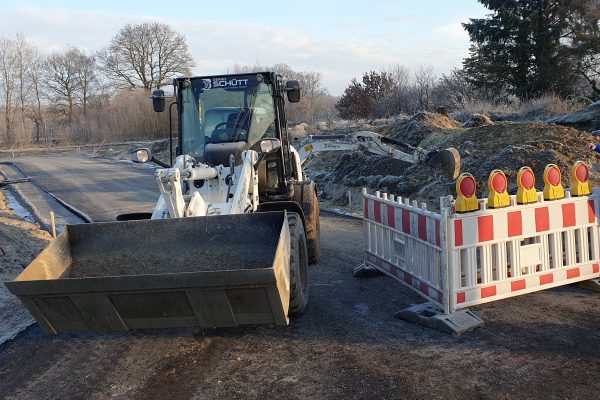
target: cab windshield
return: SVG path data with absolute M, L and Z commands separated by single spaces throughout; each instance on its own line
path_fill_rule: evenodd
M 207 78 L 195 78 L 183 82 L 181 89 L 181 128 L 182 154 L 192 155 L 198 162 L 203 162 L 205 145 L 209 143 L 246 142 L 248 149 L 252 147 L 261 139 L 265 137 L 276 137 L 273 92 L 273 86 L 264 82 L 261 75 L 235 76 L 229 77 Z

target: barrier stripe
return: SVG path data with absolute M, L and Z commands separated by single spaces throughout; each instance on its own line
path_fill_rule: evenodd
M 387 261 L 386 261 L 367 251 L 366 252 L 365 262 L 371 266 L 392 277 L 435 302 L 439 303 L 441 305 L 443 298 L 443 293 L 441 290 L 434 287 L 429 283 L 421 280 Z
M 511 282 L 511 292 L 513 292 L 526 289 L 526 280 L 522 279 L 520 280 L 519 280 Z
M 481 298 L 491 297 L 496 295 L 496 285 L 492 286 L 481 288 Z
M 379 202 L 374 202 L 374 220 L 379 223 L 381 223 L 381 203 Z
M 509 237 L 520 236 L 523 234 L 522 220 L 522 216 L 521 211 L 516 211 L 507 213 L 508 235 Z
M 542 207 L 540 208 L 536 208 L 535 211 L 535 218 L 536 232 L 541 232 L 546 231 L 550 229 L 549 216 L 549 212 L 547 207 Z
M 388 204 L 387 211 L 387 216 L 388 224 L 391 228 L 395 229 L 396 228 L 395 219 L 395 209 L 393 206 L 389 205 Z
M 478 226 L 478 236 L 479 242 L 484 242 L 494 240 L 494 227 L 493 218 L 492 214 L 487 216 L 482 216 L 477 218 Z
M 519 277 L 508 280 L 499 281 L 493 285 L 487 285 L 483 287 L 478 285 L 467 288 L 461 288 L 456 291 L 456 304 L 457 308 L 462 308 L 478 304 L 489 302 L 533 292 L 548 288 L 560 286 L 584 280 L 596 278 L 600 276 L 600 265 L 597 263 L 570 268 L 565 268 L 550 272 L 540 272 Z
M 454 220 L 454 224 L 455 242 L 455 247 L 458 247 L 463 245 L 463 237 L 462 220 L 458 219 Z
M 575 227 L 583 229 L 583 225 L 596 223 L 594 207 L 594 203 L 589 203 L 587 199 L 576 198 L 568 203 L 557 203 L 535 208 L 528 206 L 520 210 L 514 210 L 490 209 L 477 212 L 473 215 L 463 214 L 457 214 L 453 217 L 454 221 L 454 247 L 473 246 L 493 241 L 508 240 L 512 238 L 538 236 L 543 233 L 553 233 L 557 231 L 562 231 Z M 480 215 L 486 212 L 490 214 Z
M 574 203 L 570 203 L 568 204 L 563 204 L 562 207 L 563 227 L 572 227 L 576 225 L 575 209 L 575 205 Z
M 426 224 L 427 220 L 425 216 L 423 215 L 418 215 L 418 237 L 422 240 L 427 241 L 427 229 Z
M 407 210 L 402 209 L 402 231 L 405 233 L 409 234 L 411 233 L 410 222 L 410 212 Z
M 539 279 L 540 285 L 545 285 L 551 283 L 553 283 L 554 279 L 554 275 L 551 273 L 549 274 L 539 276 Z
M 575 278 L 580 276 L 580 269 L 578 268 L 574 268 L 567 270 L 567 279 L 570 279 Z

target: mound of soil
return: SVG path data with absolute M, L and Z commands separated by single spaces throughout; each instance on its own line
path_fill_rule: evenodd
M 382 129 L 378 130 L 378 133 L 396 140 L 403 142 L 412 146 L 419 146 L 420 142 L 426 137 L 436 132 L 444 130 L 460 128 L 461 124 L 457 121 L 448 116 L 442 114 L 427 112 L 421 112 L 416 114 L 412 117 L 407 119 L 401 119 L 394 123 Z
M 464 128 L 471 128 L 489 125 L 493 125 L 493 121 L 487 116 L 482 114 L 473 114 L 470 119 L 470 120 L 466 122 L 461 126 Z
M 536 188 L 543 190 L 543 172 L 546 165 L 552 163 L 557 164 L 563 173 L 562 179 L 564 187 L 570 187 L 570 170 L 576 160 L 582 160 L 593 166 L 590 181 L 593 186 L 600 184 L 600 168 L 594 167 L 599 154 L 585 150 L 585 144 L 595 140 L 590 134 L 568 127 L 537 122 L 503 122 L 466 129 L 460 128 L 457 122 L 441 115 L 431 119 L 432 123 L 416 121 L 428 121 L 429 116 L 424 113 L 412 118 L 410 123 L 395 131 L 393 126 L 387 128 L 388 132 L 396 132 L 396 137 L 404 136 L 412 138 L 411 144 L 428 150 L 455 147 L 461 155 L 461 172 L 471 172 L 477 180 L 479 198 L 487 196 L 487 180 L 491 171 L 495 169 L 503 169 L 509 181 L 509 191 L 516 190 L 516 175 L 521 166 L 530 166 L 536 174 Z M 337 155 L 323 154 L 313 165 L 309 164 L 308 171 L 321 187 L 344 185 L 350 187 L 366 187 L 372 190 L 380 190 L 430 204 L 430 209 L 437 209 L 440 196 L 455 195 L 455 183 L 445 172 L 423 164 L 408 164 L 386 157 L 357 152 L 350 154 Z M 418 136 L 423 138 L 417 142 Z

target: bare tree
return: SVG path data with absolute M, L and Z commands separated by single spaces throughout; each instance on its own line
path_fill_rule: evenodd
M 17 65 L 15 53 L 15 40 L 4 37 L 0 37 L 0 96 L 2 100 L 4 111 L 4 120 L 6 140 L 9 145 L 13 144 L 14 140 L 12 129 L 14 122 L 14 111 L 15 92 L 17 84 Z
M 110 78 L 128 88 L 142 87 L 147 90 L 154 87 L 159 88 L 168 83 L 170 79 L 179 74 L 189 74 L 194 61 L 189 53 L 185 36 L 175 31 L 169 25 L 156 22 L 147 22 L 139 24 L 127 24 L 112 38 L 109 46 L 98 52 L 98 60 L 104 73 Z
M 431 108 L 432 102 L 432 96 L 434 87 L 436 82 L 436 78 L 433 72 L 433 67 L 429 66 L 420 66 L 415 72 L 415 85 L 416 93 L 418 104 L 418 109 L 426 111 Z
M 386 102 L 389 108 L 388 113 L 391 114 L 399 114 L 403 112 L 411 112 L 410 89 L 410 73 L 409 69 L 399 64 L 393 64 L 388 69 L 388 73 L 391 77 L 393 81 L 393 87 L 389 94 L 389 98 Z
M 32 105 L 29 116 L 34 123 L 36 128 L 35 135 L 35 142 L 40 143 L 40 134 L 44 137 L 46 137 L 45 121 L 43 117 L 41 96 L 42 94 L 42 84 L 41 79 L 43 64 L 44 61 L 42 56 L 39 52 L 37 48 L 33 48 L 30 64 L 31 82 L 34 97 L 32 100 Z
M 289 121 L 303 121 L 311 123 L 315 123 L 321 114 L 328 116 L 335 112 L 334 101 L 328 99 L 330 96 L 322 84 L 322 73 L 314 71 L 302 71 L 296 70 L 284 63 L 279 63 L 272 66 L 262 66 L 261 64 L 249 65 L 242 65 L 236 64 L 233 68 L 233 73 L 252 73 L 266 71 L 272 71 L 277 73 L 286 79 L 298 81 L 302 92 L 302 96 L 300 102 L 287 109 L 286 114 Z M 328 107 L 328 109 L 324 109 L 320 107 Z
M 446 107 L 451 110 L 462 110 L 464 106 L 476 97 L 477 93 L 473 88 L 468 81 L 464 70 L 460 69 L 452 69 L 449 74 L 442 74 L 433 91 L 433 97 L 437 105 Z
M 94 56 L 80 53 L 78 63 L 78 67 L 76 70 L 76 78 L 79 84 L 79 90 L 76 91 L 76 95 L 83 107 L 83 112 L 84 116 L 87 116 L 90 100 L 98 83 L 96 60 Z
M 70 125 L 73 122 L 75 109 L 76 105 L 81 104 L 86 108 L 89 95 L 90 84 L 93 74 L 93 58 L 85 55 L 78 48 L 72 47 L 63 52 L 55 52 L 49 55 L 44 64 L 44 79 L 48 92 L 50 98 L 53 102 L 54 108 L 66 116 Z

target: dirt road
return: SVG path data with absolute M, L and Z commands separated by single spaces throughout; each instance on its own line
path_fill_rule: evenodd
M 421 300 L 387 277 L 354 279 L 350 271 L 362 258 L 361 221 L 324 214 L 321 221 L 323 258 L 311 268 L 310 306 L 307 313 L 284 328 L 264 327 L 212 330 L 186 329 L 143 331 L 126 334 L 67 334 L 45 337 L 35 324 L 12 340 L 0 346 L 0 398 L 13 399 L 163 399 L 277 399 L 499 399 L 525 398 L 596 399 L 600 390 L 600 295 L 569 286 L 476 307 L 486 325 L 459 338 L 394 319 L 392 313 Z

